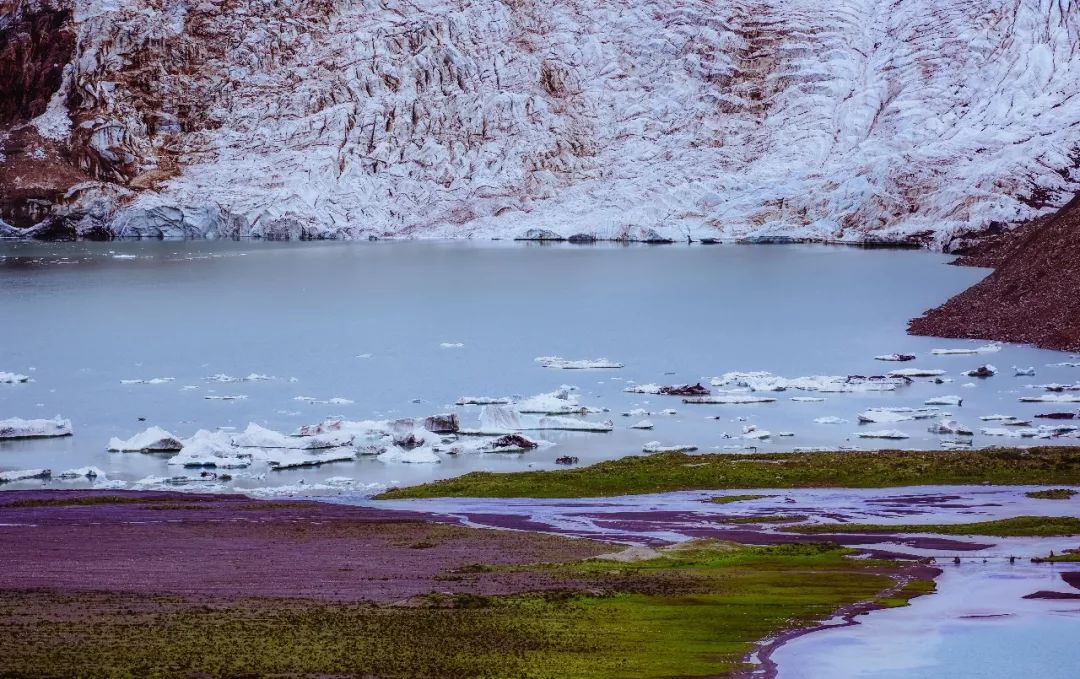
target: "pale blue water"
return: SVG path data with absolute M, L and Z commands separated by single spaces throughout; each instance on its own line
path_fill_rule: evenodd
M 996 412 L 1032 414 L 1045 408 L 1015 403 L 1026 382 L 1075 381 L 1080 369 L 1042 367 L 1064 355 L 1015 346 L 988 357 L 929 357 L 930 348 L 964 343 L 906 336 L 906 320 L 977 281 L 986 271 L 946 266 L 947 257 L 926 252 L 869 250 L 816 246 L 544 246 L 493 242 L 301 243 L 155 242 L 109 243 L 0 243 L 0 370 L 30 374 L 30 385 L 0 385 L 0 417 L 69 417 L 77 432 L 70 440 L 0 443 L 0 469 L 97 465 L 121 480 L 170 473 L 161 457 L 109 454 L 103 449 L 110 436 L 128 437 L 154 423 L 184 437 L 200 428 L 243 427 L 250 421 L 285 431 L 335 414 L 354 419 L 423 415 L 446 410 L 462 395 L 530 395 L 566 384 L 579 386 L 584 403 L 609 408 L 618 429 L 609 435 L 545 434 L 557 446 L 524 456 L 460 456 L 432 466 L 389 465 L 367 460 L 274 475 L 274 484 L 341 475 L 376 483 L 411 483 L 482 469 L 549 468 L 557 455 L 573 454 L 585 462 L 639 453 L 647 441 L 721 449 L 748 424 L 797 436 L 754 444 L 769 450 L 825 445 L 876 445 L 853 438 L 856 412 L 871 405 L 920 405 L 928 395 L 963 394 L 965 424 L 980 425 L 975 415 Z M 942 386 L 921 384 L 887 395 L 829 395 L 825 403 L 791 403 L 786 396 L 768 406 L 685 406 L 676 399 L 622 393 L 627 380 L 663 383 L 694 382 L 732 370 L 767 370 L 782 375 L 876 373 L 908 365 L 946 368 L 958 382 Z M 539 368 L 533 358 L 554 353 L 571 359 L 606 357 L 626 363 L 621 371 L 562 371 Z M 630 431 L 620 411 L 677 407 L 678 416 L 653 416 L 655 431 Z M 1004 372 L 965 391 L 956 373 L 989 360 Z M 897 425 L 913 435 L 904 445 L 934 447 L 939 441 L 918 422 Z M 202 380 L 218 372 L 240 377 L 255 372 L 280 380 L 222 385 Z M 874 362 L 872 356 L 896 351 L 920 354 L 915 365 Z M 352 405 L 315 405 L 292 400 L 298 396 L 351 399 Z M 1013 363 L 1039 367 L 1036 378 L 1014 378 L 1009 368 Z M 121 379 L 175 377 L 162 385 L 121 385 Z M 828 414 L 850 419 L 850 425 L 818 425 L 812 420 Z M 245 394 L 244 402 L 209 401 L 207 394 Z M 476 408 L 458 410 L 465 425 L 475 422 Z M 238 488 L 268 483 L 237 478 Z M 465 344 L 461 349 L 440 348 L 443 342 Z M 982 437 L 979 445 L 1004 441 Z

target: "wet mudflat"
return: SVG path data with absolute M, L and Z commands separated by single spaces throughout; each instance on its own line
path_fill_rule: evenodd
M 763 655 L 754 675 L 788 677 L 925 677 L 952 676 L 1009 677 L 1031 666 L 1036 652 L 1039 670 L 1054 678 L 1071 677 L 1077 662 L 1075 639 L 1080 626 L 1080 608 L 1076 601 L 1077 563 L 1031 563 L 1031 559 L 1080 548 L 1080 536 L 1036 537 L 997 537 L 990 535 L 940 535 L 897 532 L 809 535 L 789 532 L 793 526 L 943 524 L 971 524 L 1019 516 L 1080 517 L 1080 506 L 1074 499 L 1046 500 L 1030 486 L 945 486 L 880 489 L 765 489 L 753 491 L 693 491 L 600 498 L 444 498 L 378 501 L 376 506 L 427 511 L 473 525 L 503 527 L 656 545 L 706 538 L 761 544 L 825 539 L 879 554 L 907 554 L 933 559 L 942 572 L 934 594 L 914 599 L 910 607 L 874 611 L 853 620 L 837 619 L 822 631 L 787 638 Z M 352 498 L 361 505 L 373 502 L 365 498 Z
M 616 677 L 712 676 L 744 670 L 758 639 L 786 630 L 812 626 L 837 611 L 895 606 L 929 590 L 934 571 L 919 563 L 849 558 L 845 550 L 826 545 L 743 546 L 706 540 L 635 554 L 602 542 L 531 533 L 484 530 L 430 521 L 423 513 L 302 502 L 261 501 L 241 497 L 167 493 L 35 492 L 4 492 L 0 523 L 5 549 L 0 558 L 0 651 L 5 671 L 24 677 L 88 673 L 98 676 L 166 676 L 258 674 L 361 676 L 539 676 Z

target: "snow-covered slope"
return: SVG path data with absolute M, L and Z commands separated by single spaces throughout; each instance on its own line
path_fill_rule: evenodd
M 96 184 L 81 184 L 50 211 L 78 230 L 134 235 L 260 235 L 270 237 L 517 237 L 532 229 L 630 239 L 770 237 L 904 241 L 946 246 L 954 237 L 1048 213 L 1080 188 L 1080 8 L 1078 0 L 260 0 L 75 0 L 69 24 L 77 39 L 59 91 L 33 125 L 42 138 L 3 162 L 68 162 Z M 33 8 L 72 0 L 0 0 Z

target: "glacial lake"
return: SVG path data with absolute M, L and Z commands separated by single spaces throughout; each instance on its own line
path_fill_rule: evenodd
M 941 408 L 975 430 L 1000 425 L 978 419 L 988 414 L 1032 415 L 1071 405 L 1019 403 L 1035 384 L 1078 381 L 1080 368 L 1059 366 L 1069 355 L 1008 344 L 994 354 L 933 356 L 930 350 L 986 343 L 906 336 L 906 321 L 979 280 L 987 271 L 948 266 L 949 256 L 924 252 L 817 246 L 635 246 L 476 242 L 281 243 L 201 241 L 99 243 L 0 243 L 0 370 L 31 376 L 27 384 L 0 384 L 0 418 L 70 417 L 76 434 L 62 439 L 0 442 L 0 469 L 100 467 L 118 487 L 159 487 L 161 478 L 193 472 L 166 465 L 167 456 L 105 452 L 109 437 L 127 438 L 154 424 L 184 438 L 201 428 L 245 427 L 250 421 L 285 433 L 336 415 L 352 420 L 458 413 L 463 426 L 475 426 L 479 407 L 453 405 L 462 396 L 526 397 L 572 384 L 582 404 L 611 410 L 588 418 L 614 421 L 612 433 L 531 432 L 552 445 L 520 455 L 490 454 L 442 455 L 440 464 L 385 463 L 369 457 L 300 471 L 236 470 L 230 488 L 294 493 L 301 481 L 310 492 L 363 492 L 484 470 L 552 469 L 558 456 L 575 455 L 582 464 L 640 453 L 648 441 L 724 452 L 842 446 L 936 448 L 943 437 L 927 432 L 930 420 L 859 426 L 856 415 L 869 407 L 920 407 L 928 397 L 963 396 L 963 406 Z M 731 371 L 767 371 L 783 376 L 874 374 L 910 367 L 945 370 L 943 385 L 922 378 L 893 392 L 821 394 L 822 402 L 791 401 L 802 392 L 778 392 L 774 403 L 750 405 L 690 405 L 675 397 L 625 393 L 627 385 L 695 383 Z M 534 358 L 554 355 L 572 359 L 606 358 L 625 364 L 622 369 L 560 370 L 541 367 Z M 899 429 L 911 438 L 893 442 L 856 438 L 865 429 Z M 1037 440 L 977 435 L 974 445 L 1033 445 Z M 959 373 L 988 363 L 998 366 L 998 376 L 978 380 Z M 650 411 L 653 431 L 628 428 L 643 416 L 622 417 L 634 408 Z M 885 363 L 873 357 L 894 352 L 917 354 L 913 363 Z M 744 440 L 744 429 L 755 426 L 773 433 L 767 440 Z M 207 377 L 271 376 L 259 381 L 215 382 Z M 1034 366 L 1035 376 L 1014 377 L 1013 366 Z M 8 484 L 6 488 L 37 487 L 41 480 Z M 814 422 L 829 415 L 846 421 L 836 425 Z M 161 378 L 161 383 L 122 383 Z M 206 397 L 245 396 L 235 401 Z

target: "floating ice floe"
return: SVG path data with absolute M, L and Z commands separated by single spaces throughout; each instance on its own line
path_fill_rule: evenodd
M 518 411 L 506 406 L 492 405 L 483 407 L 479 417 L 480 423 L 479 429 L 461 433 L 475 434 L 499 435 L 527 430 L 556 430 L 598 432 L 609 432 L 615 427 L 611 421 L 595 422 L 569 417 L 552 415 L 536 416 L 522 416 Z
M 611 421 L 595 422 L 560 416 L 543 416 L 533 420 L 525 417 L 522 421 L 522 430 L 553 430 L 599 432 L 611 432 L 615 426 Z
M 1034 389 L 1042 389 L 1049 392 L 1059 393 L 1075 391 L 1080 391 L 1080 384 L 1069 384 L 1049 383 L 1051 384 L 1029 385 L 1025 385 L 1029 388 Z
M 744 388 L 753 391 L 776 391 L 797 390 L 831 393 L 891 391 L 908 383 L 904 378 L 897 376 L 812 376 L 793 378 L 786 378 L 762 371 L 755 372 L 730 372 L 710 380 L 711 386 Z
M 240 377 L 236 377 L 220 373 L 203 378 L 205 381 L 221 383 L 233 383 L 277 380 L 277 378 L 268 375 L 252 373 L 246 376 Z
M 968 438 L 964 439 L 956 439 L 942 440 L 940 444 L 943 450 L 957 450 L 970 449 L 973 445 L 972 439 Z
M 376 457 L 380 462 L 389 463 L 395 462 L 400 463 L 412 463 L 421 464 L 440 463 L 441 460 L 430 447 L 423 446 L 411 449 L 407 449 L 397 446 L 393 446 L 385 452 Z
M 440 345 L 441 348 L 447 349 L 464 348 L 464 343 L 457 342 L 457 343 L 442 342 Z
M 1043 419 L 1064 420 L 1071 420 L 1077 418 L 1077 413 L 1073 412 L 1052 412 L 1050 413 L 1035 414 L 1035 418 Z
M 98 468 L 93 466 L 89 466 L 68 470 L 57 475 L 56 478 L 65 481 L 86 479 L 93 481 L 103 481 L 108 480 L 105 472 Z
M 249 423 L 245 431 L 231 437 L 231 445 L 242 448 L 270 448 L 303 449 L 307 450 L 338 447 L 352 445 L 354 437 L 350 434 L 342 431 L 321 433 L 303 436 L 290 436 L 261 426 L 255 423 Z
M 523 453 L 538 448 L 540 444 L 520 434 L 509 434 L 495 438 L 480 441 L 468 452 L 489 453 Z
M 969 377 L 986 378 L 993 376 L 997 374 L 997 368 L 989 363 L 974 369 L 966 371 L 962 374 Z
M 1000 344 L 989 344 L 976 347 L 972 347 L 933 349 L 931 353 L 935 355 L 966 355 L 998 352 L 1002 348 Z
M 682 402 L 688 404 L 740 405 L 749 404 L 757 404 L 772 403 L 776 401 L 776 398 L 756 396 L 748 394 L 720 394 L 707 396 L 682 398 Z
M 858 422 L 863 423 L 891 423 L 933 418 L 940 414 L 937 408 L 926 408 L 918 409 L 907 407 L 884 407 L 880 408 L 869 408 L 858 415 Z
M 636 393 L 675 396 L 705 396 L 710 394 L 710 390 L 699 383 L 693 384 L 667 385 L 648 384 L 634 385 L 625 388 L 624 391 L 630 393 Z
M 820 424 L 840 424 L 849 422 L 849 420 L 845 419 L 835 416 L 824 416 L 824 417 L 815 418 L 814 422 Z
M 296 449 L 275 449 L 266 456 L 272 470 L 280 470 L 318 466 L 332 462 L 349 461 L 355 461 L 357 454 L 354 448 L 347 447 L 323 449 L 312 452 Z
M 1046 364 L 1050 367 L 1069 367 L 1073 368 L 1080 367 L 1080 362 L 1075 362 L 1068 361 L 1052 364 Z
M 943 419 L 928 428 L 929 433 L 944 435 L 973 436 L 974 431 L 954 420 Z
M 137 379 L 129 379 L 121 380 L 121 384 L 129 385 L 138 384 L 154 385 L 167 383 L 175 381 L 175 378 L 171 377 L 165 377 L 161 378 Z
M 938 369 L 909 368 L 890 371 L 887 375 L 891 377 L 935 377 L 944 375 L 946 371 Z
M 297 396 L 292 399 L 296 401 L 306 402 L 311 404 L 332 405 L 350 405 L 355 404 L 353 400 L 340 397 L 335 397 L 328 399 L 319 399 L 315 397 L 305 396 Z
M 206 400 L 233 401 L 236 400 L 245 400 L 249 397 L 246 395 L 208 395 L 203 397 Z
M 460 398 L 456 401 L 456 405 L 462 406 L 469 405 L 508 405 L 513 401 L 508 397 L 488 397 L 466 396 Z
M 687 445 L 665 445 L 658 441 L 647 442 L 643 447 L 643 452 L 652 454 L 657 453 L 668 453 L 693 452 L 698 450 L 697 446 Z
M 70 420 L 57 416 L 52 419 L 31 419 L 11 418 L 0 421 L 0 440 L 13 439 L 45 438 L 71 436 L 73 432 Z
M 1026 427 L 1031 425 L 1030 421 L 1019 418 L 1015 416 L 1001 415 L 994 414 L 996 415 L 982 416 L 981 415 L 980 420 L 985 421 L 999 421 L 1003 426 L 1016 427 Z
M 791 397 L 790 400 L 794 402 L 823 402 L 827 399 L 820 397 Z
M 232 445 L 232 434 L 222 431 L 214 432 L 199 430 L 191 437 L 182 441 L 183 449 L 168 461 L 168 465 L 196 468 L 202 467 L 224 469 L 246 468 L 252 464 L 253 456 L 251 452 L 242 452 Z
M 27 469 L 25 470 L 0 471 L 0 484 L 25 480 L 42 479 L 47 479 L 51 477 L 51 470 L 47 469 Z
M 581 415 L 602 412 L 598 409 L 586 407 L 580 404 L 577 395 L 573 393 L 574 387 L 564 385 L 554 392 L 543 393 L 520 401 L 514 406 L 518 412 L 524 414 L 563 415 L 576 414 Z
M 915 355 L 907 354 L 894 353 L 884 355 L 874 356 L 875 360 L 895 362 L 905 362 L 915 360 L 916 356 Z
M 1035 376 L 1036 372 L 1034 366 L 1024 368 L 1013 366 L 1014 376 Z
M 928 398 L 924 401 L 924 405 L 933 406 L 962 406 L 963 399 L 959 396 L 953 395 L 945 395 Z
M 891 439 L 896 440 L 909 438 L 908 435 L 898 430 L 874 430 L 872 431 L 861 431 L 856 434 L 860 438 Z
M 5 384 L 24 383 L 29 382 L 29 377 L 25 375 L 9 372 L 0 371 L 0 384 Z
M 106 449 L 113 452 L 176 452 L 182 449 L 183 443 L 171 433 L 157 426 L 153 426 L 138 434 L 126 440 L 115 437 L 111 438 Z
M 638 422 L 630 426 L 631 429 L 650 430 L 654 428 L 654 425 L 652 421 L 645 419 Z
M 984 428 L 980 430 L 983 435 L 1016 438 L 1034 438 L 1047 439 L 1069 434 L 1075 434 L 1080 427 L 1072 425 L 1059 425 L 1057 426 L 1041 426 L 1036 428 L 1028 427 L 1014 428 L 1010 429 L 1006 428 Z
M 743 439 L 752 440 L 763 440 L 771 437 L 771 431 L 759 429 L 755 426 L 749 426 L 744 428 L 742 436 Z
M 1070 394 L 1045 394 L 1036 396 L 1023 396 L 1019 398 L 1019 402 L 1048 403 L 1080 403 L 1080 395 Z
M 433 433 L 440 434 L 454 434 L 458 432 L 460 428 L 459 422 L 456 414 L 450 413 L 444 413 L 425 417 L 423 423 L 423 428 Z
M 589 360 L 570 360 L 555 356 L 547 356 L 545 357 L 538 357 L 534 360 L 543 367 L 555 369 L 618 369 L 624 367 L 622 363 L 615 362 L 605 358 Z

